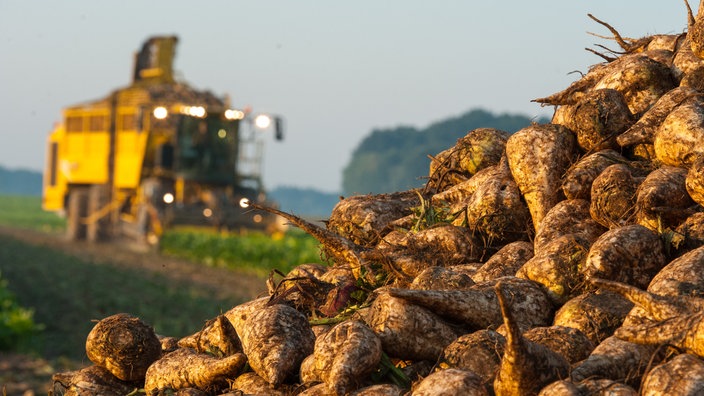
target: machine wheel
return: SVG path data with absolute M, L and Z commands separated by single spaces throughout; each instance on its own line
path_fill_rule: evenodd
M 148 204 L 141 204 L 138 210 L 138 219 L 139 241 L 152 249 L 158 249 L 159 243 L 159 236 L 154 227 L 150 208 Z
M 109 214 L 86 225 L 87 229 L 86 239 L 90 242 L 98 242 L 107 239 L 109 234 L 110 215 Z M 88 213 L 94 213 L 102 209 L 106 205 L 108 204 L 108 187 L 103 185 L 92 185 L 89 190 L 88 197 Z
M 74 187 L 69 190 L 68 203 L 67 226 L 67 238 L 72 241 L 81 240 L 85 239 L 87 235 L 87 226 L 82 220 L 87 216 L 88 212 L 89 190 L 84 187 Z

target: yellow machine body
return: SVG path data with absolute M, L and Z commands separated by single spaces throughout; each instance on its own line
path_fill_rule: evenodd
M 174 80 L 172 66 L 177 38 L 172 36 L 150 38 L 136 55 L 133 81 L 129 86 L 116 90 L 102 99 L 65 108 L 60 122 L 48 136 L 46 166 L 44 174 L 43 209 L 66 214 L 69 238 L 96 240 L 126 234 L 140 238 L 158 238 L 165 227 L 179 224 L 202 225 L 232 228 L 270 228 L 278 221 L 247 212 L 240 204 L 246 200 L 262 203 L 265 199 L 259 174 L 243 174 L 238 167 L 243 143 L 240 131 L 240 123 L 247 115 L 243 111 L 229 108 L 228 100 L 219 98 L 206 91 L 199 91 Z

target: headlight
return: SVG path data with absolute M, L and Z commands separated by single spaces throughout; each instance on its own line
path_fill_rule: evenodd
M 261 114 L 255 117 L 255 124 L 258 128 L 263 129 L 264 129 L 268 128 L 271 124 L 271 119 L 268 115 L 264 114 Z
M 250 203 L 249 199 L 247 198 L 241 198 L 239 201 L 239 205 L 241 208 L 245 208 L 249 207 Z
M 243 111 L 239 110 L 231 109 L 227 109 L 224 114 L 226 119 L 231 120 L 239 120 L 243 119 L 245 115 Z
M 173 203 L 175 198 L 173 194 L 171 193 L 165 193 L 163 196 L 163 202 L 167 204 L 169 204 Z
M 182 114 L 186 114 L 195 117 L 201 118 L 205 117 L 207 113 L 206 112 L 205 108 L 201 106 L 183 106 L 179 109 Z
M 165 107 L 161 106 L 154 108 L 153 112 L 153 116 L 157 119 L 161 120 L 165 119 L 168 115 L 168 111 Z
M 196 117 L 198 117 L 202 118 L 206 116 L 206 111 L 204 107 L 200 106 L 195 106 L 191 108 L 191 110 L 190 114 Z

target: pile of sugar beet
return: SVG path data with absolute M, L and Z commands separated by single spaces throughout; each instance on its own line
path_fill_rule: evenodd
M 180 339 L 158 335 L 149 324 L 125 312 L 101 319 L 87 336 L 86 353 L 93 365 L 82 370 L 54 374 L 52 394 L 81 395 L 573 395 L 704 394 L 704 15 L 695 16 L 686 4 L 688 26 L 684 34 L 655 35 L 638 39 L 624 38 L 608 24 L 597 19 L 621 49 L 593 51 L 604 59 L 563 91 L 534 101 L 556 107 L 549 124 L 534 124 L 511 134 L 487 127 L 469 131 L 456 145 L 432 156 L 424 188 L 386 194 L 351 196 L 340 200 L 323 227 L 272 208 L 253 207 L 277 213 L 319 240 L 327 265 L 303 263 L 287 274 L 273 273 L 266 282 L 269 294 L 242 304 L 205 323 L 194 324 L 194 334 Z

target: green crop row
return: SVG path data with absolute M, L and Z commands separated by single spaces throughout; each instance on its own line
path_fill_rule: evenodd
M 62 232 L 65 228 L 65 220 L 54 213 L 43 211 L 41 207 L 41 198 L 34 196 L 20 196 L 0 195 L 0 225 L 51 232 Z
M 8 288 L 8 281 L 2 277 L 2 273 L 0 273 L 0 351 L 6 351 L 10 350 L 19 351 L 25 351 L 29 350 L 33 342 L 43 328 L 43 326 L 36 324 L 34 320 L 34 311 L 21 306 L 18 302 L 16 297 Z
M 274 269 L 285 272 L 301 263 L 322 263 L 318 241 L 298 229 L 292 229 L 283 234 L 271 236 L 257 232 L 242 234 L 223 234 L 201 229 L 180 229 L 167 231 L 161 240 L 160 249 L 163 254 L 186 259 L 206 265 L 247 271 L 264 276 Z M 65 220 L 53 213 L 41 210 L 41 197 L 15 196 L 0 196 L 0 225 L 57 233 L 62 232 L 65 228 Z
M 266 275 L 275 269 L 285 273 L 297 265 L 305 263 L 322 263 L 318 241 L 299 230 L 291 230 L 282 235 L 269 236 L 262 233 L 249 233 L 245 235 L 235 235 L 208 233 L 200 231 L 172 231 L 166 232 L 161 241 L 161 253 L 187 259 L 202 263 L 206 265 L 247 271 L 260 275 Z

